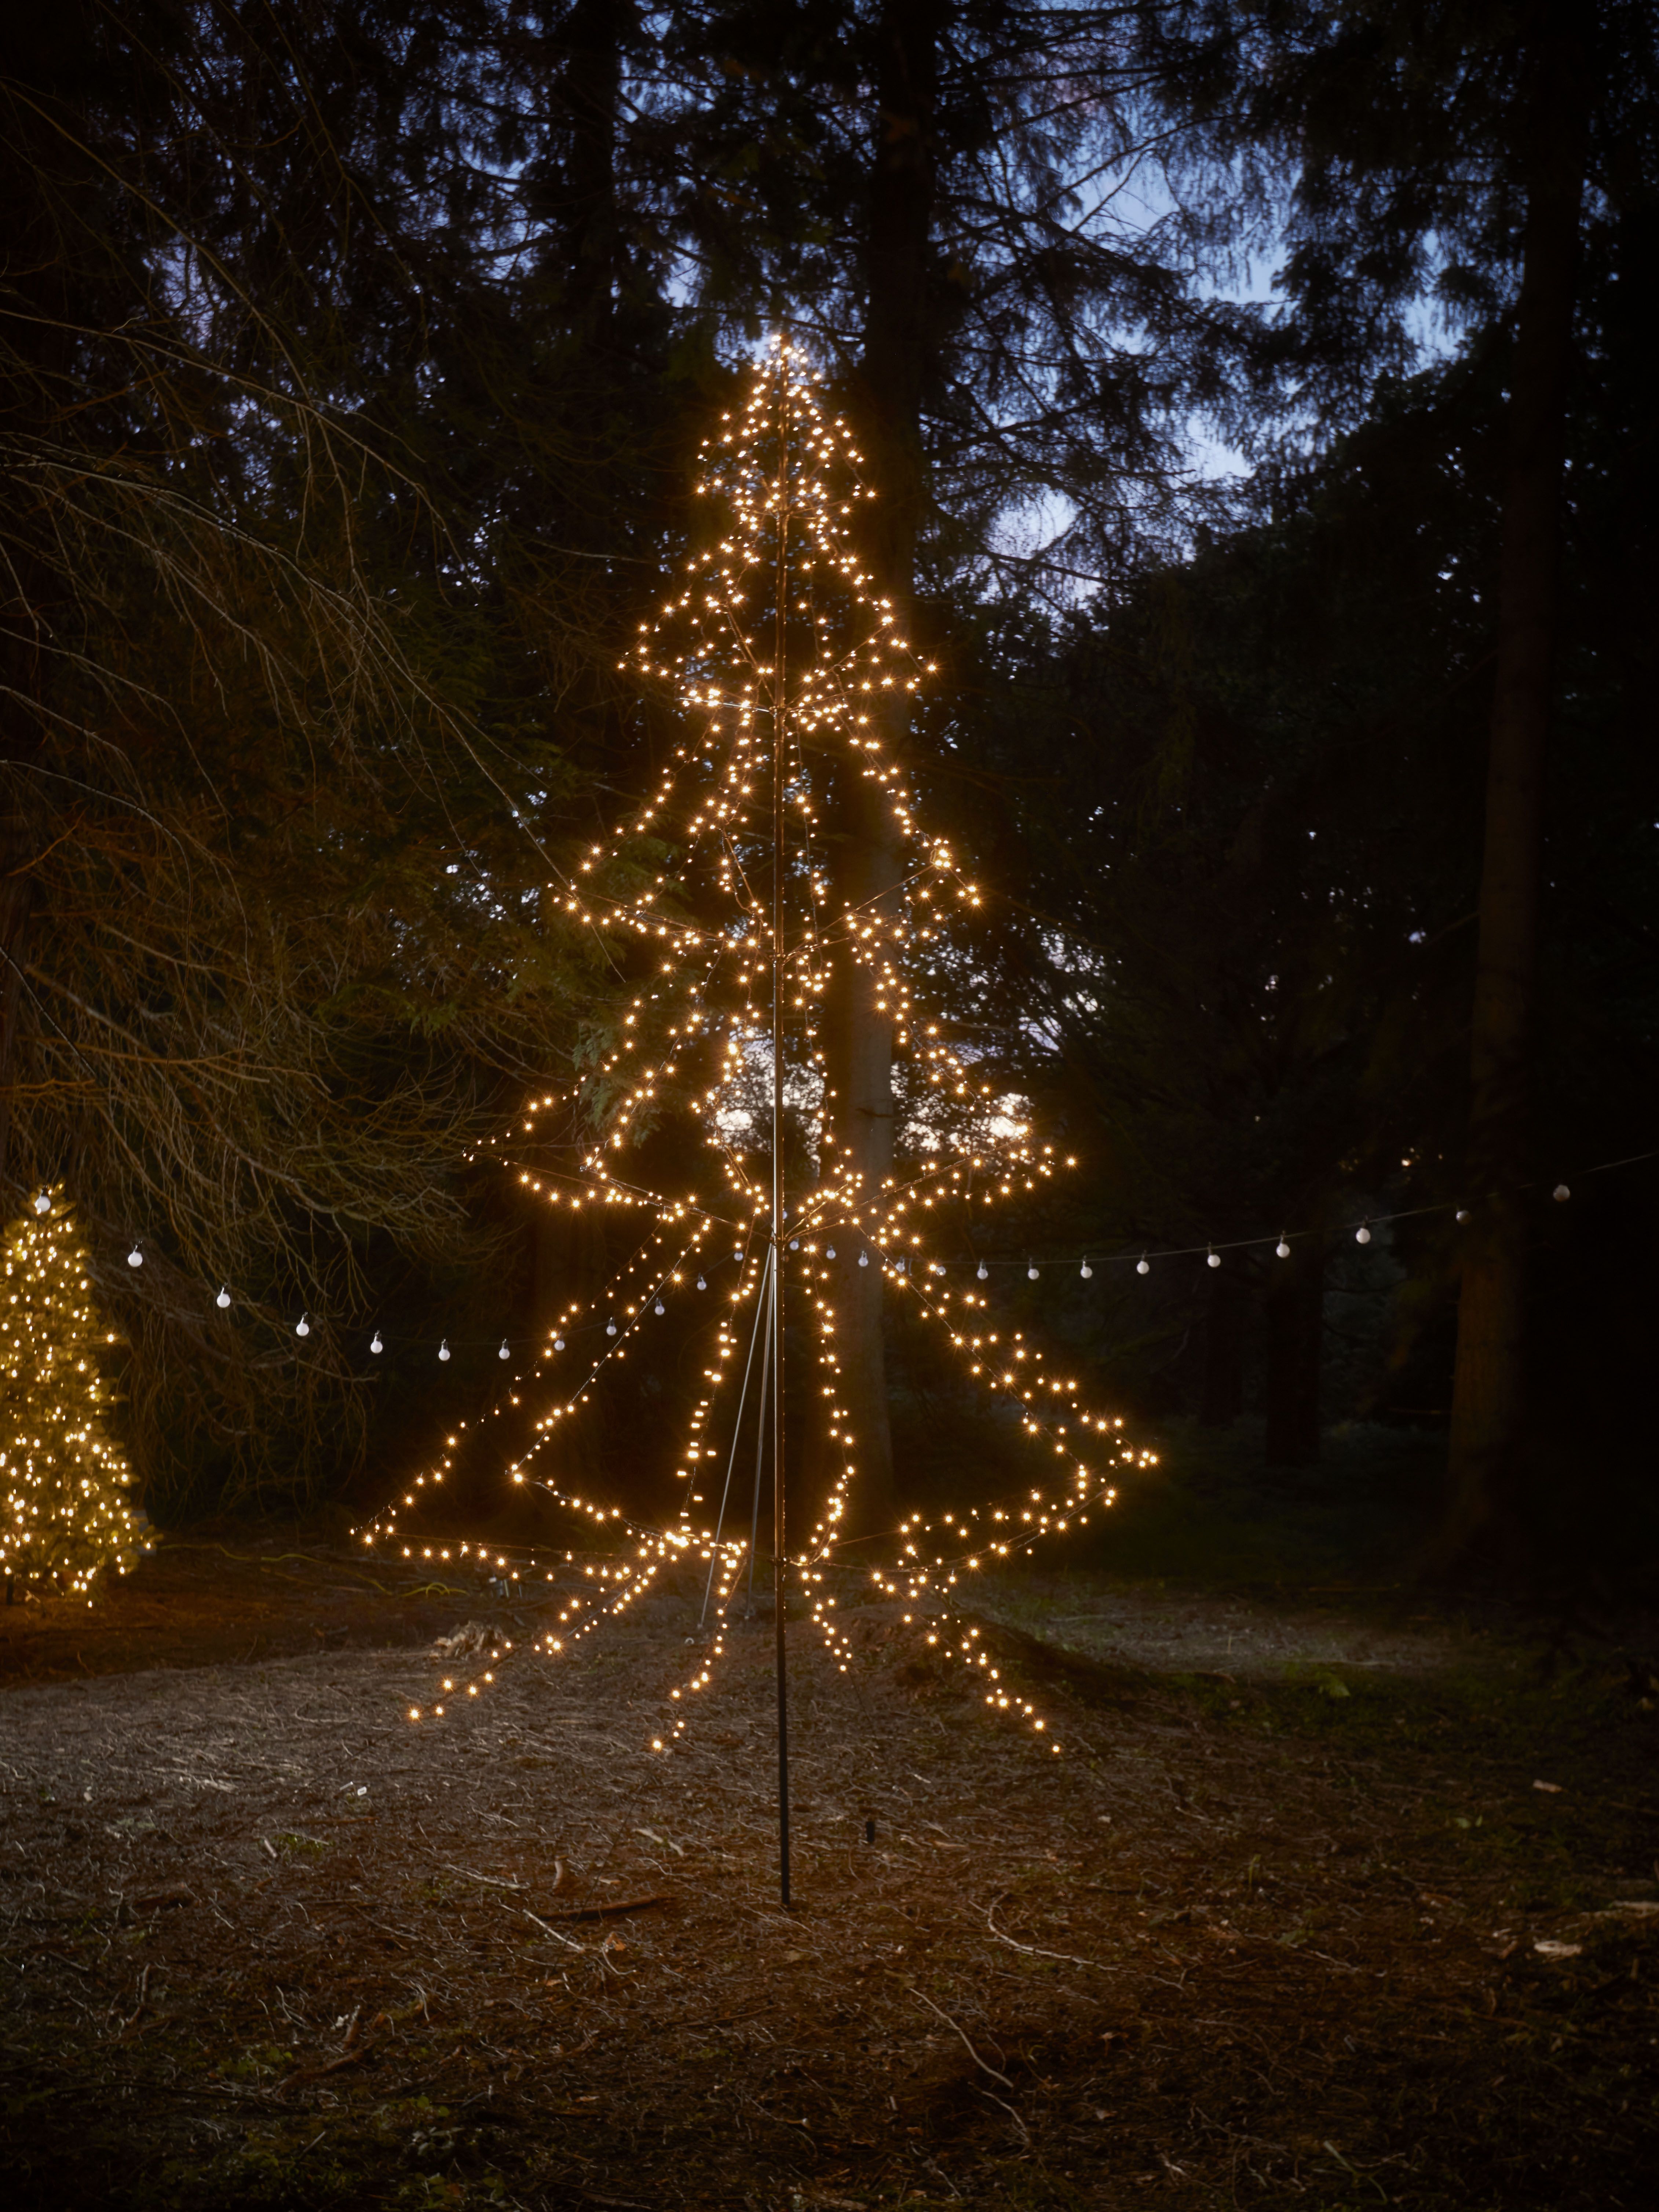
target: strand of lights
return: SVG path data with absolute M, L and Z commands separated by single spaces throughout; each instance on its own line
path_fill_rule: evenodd
M 945 1604 L 963 1568 L 973 1572 L 987 1561 L 1031 1552 L 1039 1540 L 1086 1525 L 1091 1507 L 1103 1511 L 1117 1500 L 1116 1486 L 1079 1465 L 1064 1492 L 1030 1490 L 1023 1498 L 943 1515 L 936 1522 L 913 1515 L 901 1525 L 901 1561 L 892 1572 L 872 1563 L 869 1577 L 882 1594 L 917 1606 L 931 1597 Z M 1079 1427 L 1115 1444 L 1118 1466 L 1151 1467 L 1157 1455 L 1118 1443 L 1123 1422 L 1091 1413 L 1077 1396 L 1074 1382 L 1041 1376 L 1044 1355 L 1017 1330 L 1005 1346 L 997 1331 L 968 1340 L 953 1329 L 952 1345 L 982 1355 L 996 1350 L 1008 1364 L 975 1359 L 969 1369 L 989 1393 L 1017 1407 L 1024 1431 L 1064 1455 L 1071 1449 L 1069 1425 L 1054 1418 L 1059 1400 Z M 850 1668 L 854 1648 L 831 1616 L 837 1600 L 823 1589 L 822 1569 L 806 1565 L 808 1583 L 815 1586 L 811 1617 L 842 1673 Z M 1024 1719 L 1036 1734 L 1048 1728 L 1035 1705 L 1006 1687 L 994 1668 L 986 1705 Z M 888 1267 L 889 1279 L 914 1293 L 927 1316 L 949 1324 L 942 1307 L 901 1263 Z M 840 1487 L 814 1534 L 813 1562 L 828 1557 L 833 1547 Z M 979 1632 L 946 1612 L 944 1620 L 964 1631 L 965 1664 L 989 1665 L 975 1647 Z M 924 1559 L 921 1544 L 944 1531 L 948 1546 Z M 938 1632 L 928 1632 L 929 1645 L 939 1645 Z M 960 1656 L 947 1644 L 942 1656 Z M 983 1305 L 969 1292 L 964 1303 Z
M 681 1708 L 670 1723 L 667 1736 L 653 1736 L 650 1747 L 654 1753 L 668 1753 L 683 1738 L 688 1720 L 681 1701 L 698 1696 L 712 1686 L 715 1666 L 726 1656 L 727 1612 L 731 1594 L 749 1547 L 746 1543 L 727 1543 L 720 1548 L 720 1569 L 715 1601 L 715 1629 L 703 1661 L 685 1680 L 668 1692 L 670 1701 Z
M 1289 1258 L 1297 1243 L 1324 1239 L 1334 1232 L 1323 1229 L 1284 1229 L 1277 1232 L 1179 1246 L 1130 1246 L 1117 1251 L 1106 1252 L 1097 1244 L 1062 1253 L 1024 1254 L 1015 1258 L 983 1254 L 928 1261 L 930 1272 L 941 1276 L 965 1270 L 983 1281 L 994 1271 L 1021 1270 L 1031 1279 L 1062 1270 L 1075 1272 L 1083 1281 L 1091 1280 L 1098 1270 L 1122 1265 L 1145 1278 L 1161 1261 L 1202 1256 L 1212 1266 L 1220 1266 L 1227 1252 L 1269 1251 L 1281 1260 Z M 1372 1242 L 1375 1231 L 1398 1222 L 1451 1212 L 1460 1224 L 1473 1219 L 1474 1207 L 1460 1200 L 1447 1200 L 1423 1206 L 1370 1213 L 1346 1228 L 1361 1247 Z M 471 1336 L 453 1330 L 440 1338 L 453 1352 L 493 1344 L 502 1359 L 538 1339 L 492 1332 Z M 647 1207 L 678 1207 L 688 1215 L 700 1210 L 691 1195 L 675 1201 L 648 1191 L 629 1192 L 614 1185 L 605 1192 L 603 1203 Z M 577 1188 L 567 1195 L 528 1170 L 519 1174 L 520 1183 L 556 1206 L 562 1202 L 577 1211 L 592 1194 Z M 893 1187 L 913 1192 L 924 1189 L 929 1182 L 948 1178 L 956 1195 L 966 1171 L 961 1164 L 924 1165 L 908 1182 Z M 1659 1156 L 1656 1152 L 1573 1170 L 1575 1180 L 1626 1165 L 1641 1164 Z M 728 1214 L 709 1211 L 705 1215 L 710 1229 L 748 1227 L 733 1222 Z M 1040 1178 L 1053 1176 L 1057 1161 L 1035 1155 L 1029 1163 Z M 1572 1185 L 1564 1181 L 1553 1185 L 1548 1194 L 1557 1203 L 1567 1203 L 1572 1196 Z M 374 1328 L 368 1350 L 378 1356 L 389 1347 L 383 1327 Z M 237 1302 L 223 1284 L 211 1303 L 222 1312 Z M 587 1308 L 574 1301 L 561 1315 L 558 1326 L 570 1323 Z M 432 1350 L 433 1340 L 425 1335 L 399 1339 L 412 1348 Z M 50 1194 L 43 1189 L 30 1201 L 38 1215 L 52 1205 Z M 525 1109 L 527 1114 L 558 1103 L 550 1095 Z M 302 1317 L 304 1336 L 313 1333 L 313 1310 Z M 921 1199 L 924 1209 L 940 1202 L 943 1194 Z M 811 1206 L 815 1215 L 824 1211 L 821 1199 Z M 1037 1185 L 1028 1178 L 1022 1188 L 1034 1192 Z M 1000 1194 L 1015 1195 L 1012 1183 Z M 1069 1157 L 1064 1164 L 1074 1168 L 1077 1160 Z M 912 1234 L 910 1243 L 919 1245 L 921 1238 Z
M 607 1566 L 599 1571 L 603 1583 L 616 1581 L 617 1592 L 602 1610 L 576 1631 L 560 1639 L 550 1634 L 538 1640 L 536 1648 L 544 1649 L 550 1656 L 560 1652 L 598 1626 L 602 1619 L 614 1616 L 637 1589 L 641 1577 L 630 1570 L 612 1570 Z M 495 1683 L 494 1662 L 502 1652 L 510 1653 L 514 1649 L 511 1639 L 502 1638 L 497 1650 L 489 1654 L 493 1664 L 460 1686 L 464 1695 L 476 1698 Z M 418 1703 L 410 1705 L 407 1717 L 412 1723 L 426 1718 L 444 1719 L 447 1709 L 443 1703 L 435 1699 L 424 1710 Z M 562 1625 L 580 1609 L 583 1601 L 577 1597 L 568 1600 L 559 1620 Z M 454 1694 L 458 1686 L 454 1677 L 446 1677 L 441 1682 L 441 1695 Z M 545 1577 L 548 1582 L 556 1582 L 556 1576 L 550 1571 Z M 595 1571 L 590 1564 L 584 1571 L 590 1576 Z
M 1043 1736 L 1051 1752 L 1059 1755 L 1064 1748 L 1037 1706 L 1002 1680 L 1000 1669 L 991 1665 L 990 1654 L 981 1646 L 981 1628 L 947 1608 L 923 1615 L 925 1644 L 937 1656 L 959 1663 L 973 1671 L 975 1691 L 987 1708 L 1023 1722 L 1035 1734 Z M 851 1673 L 856 1654 L 852 1640 L 831 1615 L 836 1604 L 835 1596 L 820 1595 L 814 1603 L 812 1619 L 841 1674 Z M 915 1577 L 909 1595 L 915 1603 L 929 1592 L 925 1577 Z M 905 1626 L 916 1625 L 916 1614 L 908 1611 L 902 1616 Z M 948 1638 L 953 1632 L 957 1638 L 953 1644 Z
M 592 1590 L 575 1583 L 564 1598 L 554 1626 L 526 1648 L 551 1660 L 565 1653 L 599 1628 L 620 1617 L 631 1604 L 649 1593 L 666 1563 L 678 1560 L 690 1547 L 684 1536 L 626 1522 L 628 1534 L 641 1538 L 633 1563 L 586 1562 L 581 1571 Z M 489 1655 L 491 1664 L 462 1684 L 453 1676 L 441 1679 L 441 1697 L 426 1705 L 410 1704 L 406 1715 L 411 1723 L 446 1717 L 447 1708 L 440 1698 L 458 1693 L 474 1699 L 495 1686 L 500 1655 L 514 1651 L 513 1640 L 504 1638 Z M 600 1507 L 577 1498 L 553 1493 L 560 1503 L 605 1525 L 623 1520 L 617 1509 Z M 722 1608 L 744 1547 L 722 1547 L 727 1571 L 722 1584 Z M 477 1563 L 507 1567 L 507 1556 L 497 1553 L 490 1561 L 483 1547 L 477 1547 Z M 544 1580 L 556 1586 L 556 1571 L 546 1570 Z M 713 1547 L 705 1547 L 701 1555 L 705 1560 L 715 1556 Z M 470 1547 L 456 1547 L 458 1557 L 465 1558 Z M 574 1553 L 565 1553 L 564 1564 L 574 1565 Z M 411 1547 L 404 1547 L 404 1557 L 413 1557 Z M 440 1550 L 437 1556 L 447 1559 L 449 1552 Z
M 985 1707 L 995 1714 L 1006 1714 L 1024 1722 L 1034 1734 L 1043 1735 L 1053 1754 L 1062 1754 L 1063 1743 L 1048 1731 L 1048 1722 L 1035 1705 L 1002 1680 L 1000 1669 L 992 1664 L 990 1654 L 980 1644 L 981 1631 L 958 1615 L 947 1613 L 938 1616 L 939 1626 L 926 1632 L 926 1643 L 939 1656 L 954 1662 L 968 1669 Z M 957 1635 L 954 1644 L 947 1640 L 951 1632 Z
M 536 1423 L 532 1443 L 507 1469 L 514 1485 L 526 1482 L 528 1466 L 550 1441 L 559 1421 L 574 1413 L 589 1395 L 606 1365 L 626 1358 L 628 1343 L 643 1325 L 647 1310 L 654 1310 L 661 1291 L 678 1273 L 678 1261 L 663 1269 L 656 1277 L 652 1295 L 622 1299 L 624 1323 L 617 1324 L 613 1315 L 607 1332 L 613 1339 L 569 1398 L 550 1407 Z M 463 1420 L 446 1440 L 444 1451 L 435 1464 L 415 1477 L 400 1505 L 388 1506 L 358 1534 L 366 1547 L 398 1540 L 400 1512 L 418 1506 L 421 1492 L 437 1488 L 452 1472 L 469 1425 Z M 513 1390 L 488 1411 L 479 1424 L 501 1417 L 520 1402 L 520 1394 Z M 682 1262 L 707 1231 L 699 1223 L 678 1257 Z M 550 1356 L 562 1340 L 556 1327 L 549 1350 Z M 629 1274 L 640 1265 L 640 1254 L 629 1264 Z M 621 1509 L 613 1509 L 608 1517 L 622 1520 Z

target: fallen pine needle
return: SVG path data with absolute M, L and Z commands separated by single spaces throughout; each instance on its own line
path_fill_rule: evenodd
M 1011 2094 L 1014 2094 L 1014 2086 L 1009 2077 L 981 2058 L 965 2033 L 955 2021 L 923 1992 L 912 1986 L 910 1993 L 928 2007 L 960 2038 L 973 2061 L 981 2070 L 1003 2085 Z
M 441 1869 L 482 1885 L 513 1892 L 521 1891 L 526 1886 L 514 1880 L 495 1877 L 443 1862 Z
M 291 2087 L 317 2081 L 370 2057 L 374 2047 L 372 2039 L 378 2029 L 389 2021 L 386 2012 L 378 2013 L 360 2041 L 359 2026 L 360 2007 L 353 2015 L 344 2049 L 334 2057 L 322 2063 L 300 2067 L 276 2086 L 273 2094 L 281 2094 Z
M 988 1927 L 994 1937 L 1009 1947 L 1026 1954 L 1042 1956 L 1105 1972 L 1114 1972 L 1119 1969 L 1072 1954 L 1061 1954 L 1037 1947 L 1022 1944 L 996 1927 L 994 1917 L 995 1907 L 1009 1893 L 1004 1892 L 987 1909 Z
M 523 1916 L 544 1932 L 566 1947 L 581 1953 L 586 1948 L 562 1934 L 526 1908 L 519 1907 Z
M 553 1919 L 572 1922 L 593 1920 L 666 1904 L 669 1900 L 665 1895 L 653 1894 L 626 1900 L 600 1903 L 563 1910 L 551 1915 Z

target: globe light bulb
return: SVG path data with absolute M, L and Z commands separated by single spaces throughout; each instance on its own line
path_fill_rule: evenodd
M 498 1359 L 505 1361 L 510 1358 L 510 1352 L 507 1341 L 504 1338 L 498 1350 Z
M 860 1251 L 858 1263 L 860 1267 L 867 1267 L 869 1264 L 869 1258 L 866 1251 Z
M 136 1242 L 127 1255 L 127 1263 L 130 1267 L 136 1269 L 141 1267 L 144 1263 L 144 1255 Z
M 303 1314 L 296 1326 L 295 1330 L 296 1336 L 304 1339 L 312 1333 L 307 1316 Z
M 446 1339 L 441 1340 L 437 1357 L 441 1362 L 448 1362 L 452 1356 Z
M 1369 1244 L 1372 1240 L 1371 1232 L 1369 1224 L 1362 1224 L 1355 1233 L 1355 1241 L 1361 1245 Z
M 1091 1279 L 1094 1272 L 1089 1260 L 1085 1257 L 1083 1261 L 1080 1269 L 1080 1275 L 1082 1279 L 1086 1280 Z
M 662 1298 L 659 1297 L 653 1303 L 653 1310 L 656 1315 L 660 1316 L 664 1314 L 665 1310 Z
M 827 1245 L 825 1249 L 825 1255 L 828 1260 L 833 1261 L 837 1257 L 836 1248 L 832 1245 Z
M 617 1324 L 613 1317 L 607 1322 L 606 1334 L 608 1337 L 614 1338 L 618 1333 Z
M 1287 1259 L 1291 1255 L 1291 1246 L 1283 1235 L 1274 1248 L 1276 1255 L 1280 1260 Z
M 369 1350 L 372 1354 L 380 1355 L 384 1348 L 381 1335 L 377 1328 L 371 1340 Z
M 988 1268 L 985 1261 L 981 1257 L 976 1270 L 977 1279 L 983 1281 L 988 1279 Z
M 1040 1272 L 1037 1266 L 1033 1262 L 1028 1264 L 1027 1275 L 1029 1279 L 1034 1281 L 1038 1280 Z
M 1148 1275 L 1151 1272 L 1150 1264 L 1144 1254 L 1137 1264 L 1136 1270 L 1137 1273 L 1142 1276 Z
M 36 1215 L 44 1216 L 51 1211 L 52 1200 L 49 1191 L 43 1188 L 36 1195 L 33 1202 Z
M 231 1307 L 232 1300 L 227 1286 L 222 1285 L 215 1300 L 216 1307 L 221 1310 L 227 1310 Z
M 1553 1200 L 1558 1202 L 1565 1202 L 1571 1198 L 1571 1188 L 1564 1182 L 1555 1186 L 1552 1194 Z
M 556 1335 L 554 1341 L 554 1351 L 562 1351 L 565 1347 L 565 1339 L 561 1335 Z

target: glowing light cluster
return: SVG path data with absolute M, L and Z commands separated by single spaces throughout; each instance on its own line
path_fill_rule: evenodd
M 140 1551 L 146 1548 L 126 1494 L 134 1479 L 124 1454 L 106 1426 L 112 1393 L 99 1367 L 99 1349 L 118 1340 L 102 1325 L 92 1296 L 88 1256 L 70 1206 L 58 1186 L 5 1231 L 0 1313 L 0 1573 L 9 1581 L 86 1597 L 99 1573 L 109 1566 L 124 1575 Z
M 1006 1504 L 904 1523 L 896 1563 L 869 1570 L 879 1594 L 902 1600 L 975 1679 L 987 1707 L 1053 1739 L 1036 1708 L 1008 1690 L 951 1606 L 959 1577 L 1109 1510 L 1126 1470 L 1152 1463 L 1022 1336 L 993 1326 L 984 1295 L 949 1284 L 985 1208 L 1036 1192 L 1063 1167 L 915 1000 L 909 971 L 948 914 L 981 905 L 945 844 L 925 836 L 883 726 L 930 673 L 861 563 L 853 524 L 872 493 L 859 481 L 857 444 L 798 352 L 781 343 L 757 368 L 748 397 L 705 445 L 698 492 L 710 526 L 653 622 L 642 623 L 631 664 L 646 683 L 672 686 L 687 733 L 649 797 L 553 891 L 558 909 L 624 951 L 650 937 L 649 973 L 627 986 L 611 1043 L 571 1088 L 530 1098 L 496 1149 L 525 1191 L 556 1207 L 639 1210 L 650 1225 L 601 1299 L 565 1306 L 537 1357 L 485 1422 L 521 1404 L 585 1311 L 603 1346 L 532 1419 L 531 1440 L 505 1471 L 637 1546 L 614 1583 L 586 1574 L 538 1648 L 550 1657 L 623 1611 L 676 1559 L 708 1561 L 715 1627 L 651 1749 L 672 1751 L 728 1651 L 728 1599 L 749 1545 L 728 1540 L 707 1477 L 724 1455 L 729 1495 L 736 1437 L 772 1285 L 810 1327 L 817 1381 L 790 1377 L 791 1421 L 811 1407 L 828 1447 L 829 1496 L 793 1564 L 817 1629 L 841 1667 L 853 1659 L 832 1587 L 859 1467 L 838 1347 L 837 1285 L 848 1270 L 872 1267 L 945 1334 L 968 1378 L 1017 1417 L 1026 1440 L 1064 1463 L 1054 1481 Z M 681 1489 L 677 1526 L 648 1531 L 539 1477 L 604 1373 L 667 1308 L 711 1291 L 705 1362 L 674 1470 Z M 851 959 L 873 981 L 876 1005 L 924 1084 L 908 1164 L 874 1188 L 837 1158 L 818 1012 L 837 959 Z M 893 891 L 868 906 L 839 900 L 818 811 L 826 766 L 852 767 L 881 792 L 904 859 Z M 793 1106 L 818 1118 L 816 1170 L 774 1220 L 769 1160 L 745 1146 L 744 1088 L 770 1069 L 781 1053 Z M 713 1188 L 654 1188 L 638 1147 L 668 1109 L 701 1126 Z M 415 1554 L 402 1526 L 453 1470 L 464 1427 L 362 1535 Z M 582 1132 L 569 1168 L 545 1164 L 553 1126 Z

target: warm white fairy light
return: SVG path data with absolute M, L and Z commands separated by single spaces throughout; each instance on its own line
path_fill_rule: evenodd
M 835 1288 L 837 1264 L 872 1265 L 946 1332 L 969 1376 L 1016 1409 L 1026 1437 L 1066 1461 L 1066 1479 L 1012 1506 L 905 1523 L 897 1565 L 871 1570 L 878 1590 L 924 1606 L 937 1637 L 960 1577 L 1109 1509 L 1125 1468 L 1151 1462 L 1122 1443 L 1121 1424 L 1092 1413 L 1023 1339 L 988 1327 L 984 1297 L 950 1286 L 936 1240 L 991 1206 L 1034 1193 L 1069 1162 L 1035 1142 L 915 1000 L 909 974 L 914 955 L 941 934 L 944 909 L 981 903 L 944 842 L 922 835 L 908 787 L 884 746 L 884 708 L 913 696 L 927 672 L 860 562 L 852 525 L 872 491 L 859 481 L 857 446 L 796 350 L 781 342 L 757 368 L 747 399 L 704 445 L 699 495 L 711 523 L 654 623 L 642 623 L 632 665 L 645 680 L 673 687 L 688 732 L 648 799 L 552 890 L 563 915 L 620 945 L 652 939 L 651 971 L 619 1008 L 614 1043 L 573 1091 L 530 1098 L 498 1148 L 526 1192 L 558 1208 L 637 1210 L 652 1225 L 620 1275 L 586 1306 L 571 1303 L 550 1328 L 534 1365 L 486 1423 L 542 1383 L 576 1324 L 603 1334 L 585 1375 L 550 1397 L 508 1475 L 619 1534 L 620 1512 L 570 1497 L 538 1473 L 611 1361 L 621 1361 L 690 1278 L 702 1291 L 731 1233 L 738 1277 L 720 1310 L 675 1473 L 684 1489 L 675 1529 L 630 1532 L 637 1555 L 602 1598 L 574 1585 L 542 1649 L 551 1656 L 617 1614 L 676 1557 L 709 1560 L 715 1629 L 653 1749 L 672 1750 L 727 1648 L 726 1602 L 748 1544 L 725 1542 L 711 1527 L 716 1420 L 750 1326 L 758 1326 L 773 1228 L 770 1190 L 738 1140 L 743 1085 L 771 1065 L 773 979 L 799 1048 L 790 1080 L 820 1099 L 817 1183 L 798 1199 L 776 1249 L 795 1310 L 810 1318 L 818 1361 L 815 1391 L 792 1385 L 790 1404 L 818 1407 L 836 1473 L 817 1525 L 794 1559 L 817 1625 L 843 1668 L 852 1657 L 829 1584 L 858 1471 L 859 1443 L 842 1397 Z M 838 949 L 865 969 L 895 1039 L 939 1100 L 915 1163 L 874 1188 L 836 1157 L 817 1012 Z M 852 763 L 884 795 L 906 857 L 899 885 L 878 907 L 836 906 L 820 841 L 817 786 L 827 756 Z M 636 1171 L 637 1138 L 670 1105 L 698 1115 L 722 1188 L 666 1194 Z M 439 1457 L 362 1534 L 416 1555 L 403 1526 L 453 1470 L 465 1424 Z M 751 878 L 771 876 L 774 801 L 782 805 L 791 909 L 786 942 Z M 514 1155 L 542 1138 L 549 1117 L 592 1131 L 570 1173 Z M 966 1629 L 956 1640 L 990 1708 L 1044 1731 L 1042 1717 L 988 1674 Z M 682 886 L 724 921 L 693 927 L 672 911 Z
M 117 1341 L 102 1324 L 93 1300 L 86 1247 L 61 1188 L 38 1194 L 32 1212 L 9 1225 L 3 1246 L 4 1293 L 0 1302 L 0 1575 L 7 1580 L 85 1597 L 100 1571 L 109 1566 L 124 1574 L 144 1547 L 126 1494 L 134 1480 L 125 1455 L 106 1428 L 112 1394 L 98 1367 L 98 1346 Z

